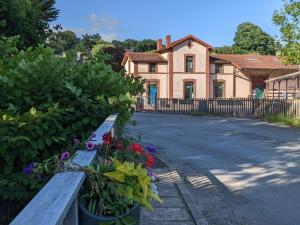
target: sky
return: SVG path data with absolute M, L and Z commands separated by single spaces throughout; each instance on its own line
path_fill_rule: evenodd
M 139 40 L 165 38 L 166 34 L 172 35 L 172 41 L 183 37 L 189 34 L 192 34 L 204 41 L 216 47 L 226 45 L 231 45 L 237 26 L 243 22 L 251 22 L 256 24 L 261 27 L 264 31 L 275 37 L 279 35 L 278 27 L 275 27 L 272 22 L 272 16 L 275 10 L 279 10 L 283 5 L 282 0 L 129 0 L 125 1 L 121 0 L 56 0 L 56 8 L 60 10 L 59 18 L 51 24 L 61 24 L 65 30 L 72 30 L 79 36 L 86 33 L 92 34 L 99 33 L 106 41 L 117 40 L 122 40 L 130 38 Z

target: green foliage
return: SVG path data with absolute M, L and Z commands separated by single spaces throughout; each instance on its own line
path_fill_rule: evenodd
M 122 74 L 113 72 L 108 65 L 91 61 L 79 65 L 73 58 L 65 58 L 57 57 L 52 49 L 41 46 L 23 51 L 15 51 L 13 44 L 15 39 L 0 39 L 1 48 L 10 54 L 1 55 L 0 62 L 0 152 L 0 197 L 6 199 L 27 199 L 35 193 L 41 186 L 44 180 L 40 182 L 23 175 L 21 171 L 29 162 L 38 162 L 64 150 L 75 137 L 83 139 L 105 119 L 109 113 L 120 113 L 118 125 L 123 126 L 129 118 L 132 111 L 133 96 L 144 90 L 141 83 L 138 79 L 130 77 L 125 78 Z
M 281 39 L 283 46 L 280 53 L 284 60 L 288 64 L 300 64 L 300 26 L 299 22 L 300 16 L 300 2 L 291 0 L 284 0 L 284 8 L 279 11 L 275 11 L 273 18 L 273 23 L 278 26 L 279 26 L 281 34 Z
M 156 40 L 146 39 L 140 41 L 132 39 L 126 39 L 124 42 L 115 40 L 111 43 L 116 47 L 126 50 L 138 52 L 144 52 L 156 50 Z
M 276 50 L 280 47 L 278 43 L 268 34 L 264 32 L 261 28 L 254 24 L 249 22 L 246 22 L 239 25 L 235 34 L 234 40 L 234 44 L 231 46 L 225 46 L 216 48 L 215 51 L 216 53 L 225 54 L 251 54 L 249 53 L 268 55 L 276 55 Z
M 47 40 L 47 46 L 51 47 L 55 52 L 55 54 L 61 54 L 69 50 L 74 49 L 78 41 L 78 38 L 77 38 L 75 33 L 71 31 L 57 31 L 59 32 L 55 32 L 50 35 Z
M 245 22 L 247 23 L 243 23 L 238 26 L 237 31 L 234 38 L 234 46 L 235 46 L 239 49 L 244 50 L 250 53 L 254 53 L 265 54 L 265 55 L 270 54 L 274 55 L 276 52 L 276 41 L 268 34 L 264 32 L 261 28 L 254 24 L 249 22 Z
M 0 57 L 4 59 L 4 58 L 9 57 L 10 57 L 18 52 L 18 51 L 17 47 L 16 47 L 19 40 L 19 37 L 15 36 L 16 37 L 11 37 L 9 38 L 4 36 L 0 36 Z
M 222 54 L 245 54 L 249 53 L 248 51 L 244 50 L 241 49 L 234 45 L 232 46 L 228 46 L 216 47 L 214 50 L 215 53 Z
M 112 66 L 113 71 L 118 72 L 124 71 L 123 70 L 123 66 L 122 68 L 121 62 L 123 58 L 124 54 L 124 50 L 118 47 L 116 47 L 110 43 L 106 42 L 103 41 L 98 43 L 93 47 L 91 52 L 93 57 L 99 62 L 103 62 L 107 64 Z
M 150 200 L 154 199 L 159 202 L 161 201 L 158 195 L 154 193 L 151 187 L 151 177 L 149 176 L 147 171 L 141 163 L 137 164 L 130 162 L 122 162 L 116 159 L 112 159 L 112 162 L 109 162 L 101 160 L 97 161 L 89 167 L 81 169 L 87 174 L 87 178 L 83 198 L 88 209 L 92 214 L 114 216 L 122 216 L 137 202 L 150 210 L 153 210 Z
M 282 115 L 267 115 L 265 119 L 266 119 L 266 121 L 273 123 L 285 125 L 289 125 L 288 126 L 300 128 L 300 119 L 295 118 L 293 117 L 289 117 Z
M 77 47 L 77 50 L 87 53 L 90 53 L 93 47 L 98 43 L 104 42 L 103 41 L 103 40 L 99 34 L 92 34 L 94 35 L 84 34 L 86 35 L 82 35 L 82 36 L 79 43 Z
M 47 36 L 50 31 L 49 23 L 53 21 L 57 18 L 59 11 L 54 8 L 55 0 L 8 0 L 0 0 L 0 31 L 1 35 L 8 36 L 13 36 L 20 35 L 20 40 L 19 47 L 26 47 L 35 46 L 39 43 L 43 43 Z

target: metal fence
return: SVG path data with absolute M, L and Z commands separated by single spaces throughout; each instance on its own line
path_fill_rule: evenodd
M 186 99 L 168 98 L 159 98 L 154 100 L 148 101 L 148 99 L 143 97 L 137 97 L 136 111 L 154 111 L 158 112 L 181 113 L 186 113 L 197 112 L 205 114 L 209 114 L 221 116 L 228 116 L 251 117 L 264 117 L 271 114 L 275 115 L 282 114 L 282 115 L 300 118 L 300 99 L 277 99 L 265 98 L 261 99 L 249 98 L 214 98 L 192 99 L 184 100 Z
M 16 217 L 9 225 L 78 225 L 78 193 L 85 179 L 85 173 L 83 172 L 66 171 L 61 173 L 56 174 Z M 88 139 L 96 145 L 102 145 L 102 135 L 110 131 L 114 136 L 114 128 L 117 117 L 117 115 L 110 115 L 99 127 L 95 132 L 92 139 Z M 96 155 L 96 151 L 85 151 L 79 150 L 72 161 L 74 164 L 82 166 L 87 166 L 92 163 Z

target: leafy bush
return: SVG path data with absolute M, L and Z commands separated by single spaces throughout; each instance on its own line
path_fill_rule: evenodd
M 122 125 L 129 120 L 132 110 L 133 96 L 143 91 L 142 81 L 112 71 L 111 67 L 102 63 L 90 62 L 79 64 L 72 57 L 60 58 L 55 55 L 52 49 L 41 46 L 23 51 L 14 51 L 11 40 L 0 38 L 0 48 L 5 50 L 1 51 L 0 62 L 0 163 L 1 167 L 0 176 L 0 199 L 27 199 L 34 195 L 39 188 L 47 181 L 46 176 L 39 181 L 22 175 L 22 169 L 31 162 L 41 161 L 55 154 L 63 151 L 74 138 L 83 139 L 94 129 L 111 113 L 120 113 L 118 124 Z
M 287 125 L 293 127 L 300 128 L 300 119 L 294 118 L 295 117 L 290 117 L 282 115 L 267 115 L 265 119 L 269 122 L 278 124 Z

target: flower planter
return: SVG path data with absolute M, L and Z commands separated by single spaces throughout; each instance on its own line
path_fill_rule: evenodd
M 118 218 L 113 216 L 98 216 L 91 213 L 88 210 L 82 201 L 79 201 L 79 212 L 78 210 L 79 216 L 79 225 L 101 225 L 101 223 L 115 222 L 119 219 L 123 220 L 122 219 L 122 218 L 129 217 L 134 218 L 136 221 L 135 225 L 140 225 L 140 206 L 139 204 L 135 204 L 130 210 L 129 213 L 123 215 Z M 110 223 L 113 225 L 115 225 L 115 223 Z

